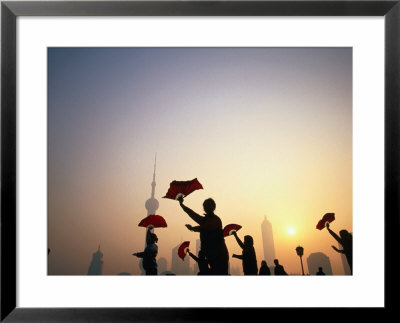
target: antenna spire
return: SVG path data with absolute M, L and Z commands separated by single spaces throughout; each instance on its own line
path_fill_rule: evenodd
M 153 177 L 153 181 L 155 181 L 156 166 L 157 154 L 156 152 L 155 156 L 154 169 Z

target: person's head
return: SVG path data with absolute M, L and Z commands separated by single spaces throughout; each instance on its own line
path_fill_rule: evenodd
M 147 243 L 149 243 L 149 244 L 158 242 L 158 238 L 156 234 L 152 233 L 150 233 L 148 237 L 148 239 Z
M 246 235 L 245 237 L 244 235 L 244 245 L 248 247 L 253 246 L 253 239 L 250 235 Z
M 261 266 L 263 266 L 267 267 L 267 264 L 265 260 L 264 259 L 261 263 Z
M 341 230 L 339 233 L 340 237 L 345 240 L 345 239 L 349 239 L 351 236 L 351 234 L 346 230 Z
M 276 265 L 280 264 L 279 263 L 278 259 L 274 259 L 274 264 Z
M 318 269 L 321 273 L 323 268 L 322 267 L 318 267 Z
M 211 214 L 215 211 L 216 205 L 215 201 L 211 198 L 207 198 L 203 203 L 203 208 L 206 213 L 207 214 Z

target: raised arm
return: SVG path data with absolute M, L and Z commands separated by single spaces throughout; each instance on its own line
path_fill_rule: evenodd
M 184 225 L 191 231 L 198 232 L 202 231 L 201 230 L 201 226 L 193 226 L 189 224 Z
M 327 222 L 326 227 L 328 231 L 335 239 L 336 240 L 341 244 L 342 244 L 342 241 L 340 237 L 334 232 L 330 229 L 329 222 L 328 224 Z
M 145 254 L 144 252 L 139 252 L 131 254 L 139 258 L 143 258 Z
M 150 236 L 151 232 L 151 231 L 153 227 L 152 225 L 149 225 L 146 232 L 146 244 L 148 240 L 149 241 L 151 234 Z
M 243 249 L 244 248 L 244 244 L 243 243 L 237 235 L 236 231 L 232 231 L 234 232 L 232 233 L 240 247 Z
M 188 207 L 183 204 L 183 199 L 182 197 L 178 199 L 179 203 L 181 207 L 189 216 L 192 220 L 199 224 L 201 224 L 203 219 L 203 217 L 198 214 Z
M 188 253 L 191 258 L 197 262 L 199 262 L 199 260 L 197 256 L 196 256 L 188 250 Z
M 334 246 L 331 247 L 335 250 L 335 251 L 339 253 L 343 253 L 344 255 L 344 250 L 340 250 Z

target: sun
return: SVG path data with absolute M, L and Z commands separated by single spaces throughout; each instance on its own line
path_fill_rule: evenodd
M 289 235 L 293 235 L 295 233 L 295 229 L 293 227 L 289 227 L 287 230 L 287 232 Z

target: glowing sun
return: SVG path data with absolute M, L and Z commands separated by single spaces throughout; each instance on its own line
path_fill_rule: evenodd
M 295 229 L 293 227 L 289 227 L 287 230 L 287 232 L 289 235 L 293 235 L 295 233 Z

